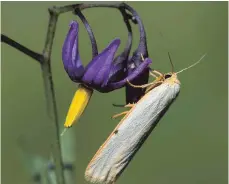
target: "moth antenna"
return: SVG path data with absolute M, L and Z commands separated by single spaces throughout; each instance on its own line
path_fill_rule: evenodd
M 186 70 L 191 68 L 200 63 L 200 62 L 207 54 L 206 52 L 198 61 L 188 67 L 181 70 L 175 73 L 177 74 L 182 72 Z
M 174 66 L 171 59 L 170 53 L 168 51 L 168 56 L 171 64 L 172 70 L 172 74 L 174 71 Z

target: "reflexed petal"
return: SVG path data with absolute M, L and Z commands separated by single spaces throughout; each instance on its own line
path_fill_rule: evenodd
M 119 39 L 115 39 L 99 54 L 95 57 L 93 59 L 87 66 L 85 70 L 85 73 L 82 79 L 83 82 L 95 85 L 95 86 L 99 86 L 101 87 L 107 84 L 109 78 L 109 74 L 111 69 L 114 56 L 120 44 L 120 40 Z
M 136 78 L 147 70 L 149 65 L 152 63 L 151 59 L 147 58 L 133 71 L 133 72 L 124 79 L 118 82 L 109 83 L 108 86 L 108 87 L 114 89 L 112 90 L 120 88 L 124 86 L 126 83 L 128 79 L 130 82 Z
M 115 58 L 114 63 L 113 61 L 109 76 L 109 83 L 114 82 L 115 82 L 119 81 L 123 79 L 127 76 L 127 58 L 124 58 L 121 53 L 121 55 L 119 55 L 119 56 Z
M 131 104 L 133 103 L 137 103 L 139 99 L 143 96 L 144 96 L 145 92 L 145 89 L 137 88 L 135 88 L 129 85 L 126 85 L 126 104 L 131 103 Z M 133 80 L 132 81 L 131 80 L 132 84 L 139 85 L 147 84 L 148 82 L 149 73 L 148 72 L 144 72 L 142 73 Z
M 143 46 L 139 46 L 139 47 L 134 53 L 132 57 L 128 62 L 128 64 L 127 71 L 128 75 L 132 74 L 139 66 L 142 62 L 142 60 L 141 53 L 145 59 L 148 55 L 146 48 L 146 45 L 143 44 Z M 145 93 L 145 89 L 137 88 L 135 88 L 129 85 L 126 85 L 126 104 L 132 103 L 136 103 Z M 149 73 L 146 69 L 145 72 L 143 72 L 132 81 L 133 84 L 138 85 L 142 85 L 148 83 Z
M 127 73 L 126 70 L 127 72 L 126 68 L 124 68 L 122 63 L 118 63 L 118 64 L 112 66 L 109 76 L 109 82 L 116 82 L 120 80 L 124 79 Z
M 64 43 L 62 50 L 62 58 L 64 66 L 65 69 L 71 79 L 75 81 L 79 80 L 82 77 L 84 70 L 82 63 L 80 59 L 78 48 L 78 33 L 79 27 L 77 22 L 73 21 L 70 24 L 70 28 Z

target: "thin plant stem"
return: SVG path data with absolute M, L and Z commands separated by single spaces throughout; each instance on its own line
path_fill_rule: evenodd
M 5 43 L 24 53 L 24 54 L 29 56 L 40 63 L 43 61 L 43 56 L 40 54 L 33 51 L 17 42 L 3 34 L 1 34 L 1 42 Z
M 55 132 L 54 136 L 54 140 L 56 140 L 51 146 L 53 161 L 56 167 L 55 171 L 57 183 L 61 184 L 65 184 L 64 173 L 62 167 L 63 163 L 63 159 L 61 150 L 60 135 L 60 126 L 58 118 L 57 106 L 56 102 L 54 86 L 52 77 L 51 64 L 51 59 L 50 59 L 52 51 L 52 47 L 55 34 L 56 26 L 58 18 L 58 14 L 54 11 L 53 12 L 53 8 L 49 8 L 49 22 L 48 29 L 46 37 L 46 39 L 43 51 L 43 63 L 41 66 L 43 77 L 45 92 L 46 97 L 48 114 L 51 119 L 52 124 L 51 125 L 53 129 Z

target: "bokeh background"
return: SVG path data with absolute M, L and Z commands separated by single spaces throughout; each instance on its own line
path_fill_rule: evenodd
M 228 88 L 227 62 L 228 38 L 228 2 L 128 2 L 137 11 L 143 20 L 147 35 L 149 54 L 153 61 L 153 68 L 163 72 L 171 72 L 171 66 L 166 52 L 170 51 L 176 71 L 188 66 L 199 59 L 204 53 L 208 54 L 201 63 L 195 67 L 180 74 L 179 78 L 182 84 L 179 97 L 157 126 L 143 146 L 136 155 L 117 183 L 122 184 L 154 183 L 161 184 L 216 184 L 227 184 L 227 100 Z M 38 154 L 48 158 L 50 151 L 50 144 L 53 140 L 52 132 L 46 111 L 43 81 L 39 64 L 27 56 L 5 44 L 1 44 L 2 78 L 2 137 L 2 147 L 1 151 L 2 159 L 2 183 L 9 184 L 20 183 L 27 184 L 31 183 L 30 176 L 22 159 L 18 141 L 21 137 L 25 142 L 26 148 L 31 154 Z M 78 123 L 69 131 L 75 131 L 76 149 L 76 175 L 78 183 L 87 183 L 84 179 L 84 171 L 89 161 L 102 143 L 117 124 L 119 120 L 112 120 L 111 116 L 122 111 L 122 108 L 113 107 L 112 103 L 125 103 L 124 88 L 108 94 L 94 93 L 86 111 Z M 1 2 L 1 10 L 2 32 L 13 39 L 36 51 L 41 52 L 43 48 L 48 24 L 48 13 L 47 8 L 54 5 L 58 6 L 72 4 L 68 2 Z M 91 47 L 87 33 L 79 19 L 69 12 L 60 16 L 58 21 L 52 56 L 52 68 L 60 122 L 63 123 L 70 103 L 77 86 L 68 77 L 63 68 L 61 57 L 61 49 L 68 29 L 68 25 L 71 20 L 78 20 L 80 24 L 79 42 L 80 54 L 85 65 L 91 60 Z M 117 10 L 105 8 L 96 8 L 83 11 L 93 29 L 100 52 L 114 37 L 120 37 L 122 42 L 119 52 L 124 48 L 127 38 L 127 32 L 121 16 Z M 134 37 L 133 50 L 137 47 L 139 36 L 138 27 L 133 25 Z

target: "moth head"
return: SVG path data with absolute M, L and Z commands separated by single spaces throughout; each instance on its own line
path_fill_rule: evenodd
M 168 73 L 164 74 L 164 80 L 171 78 L 173 74 L 171 71 L 170 73 Z
M 169 84 L 174 84 L 175 83 L 180 84 L 180 82 L 177 77 L 177 74 L 175 72 L 172 72 L 164 74 L 164 82 L 171 83 Z

